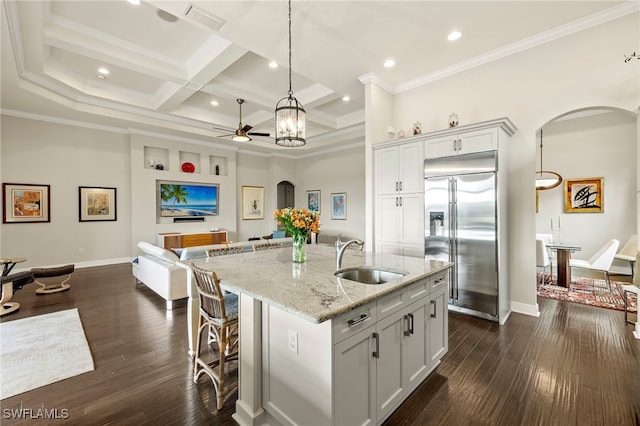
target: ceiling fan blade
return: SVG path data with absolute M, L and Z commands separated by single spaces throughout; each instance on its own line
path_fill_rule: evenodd
M 270 135 L 270 133 L 251 132 L 249 132 L 246 134 L 253 136 L 258 136 L 269 137 Z
M 242 130 L 242 132 L 246 133 L 254 127 L 249 125 L 244 125 L 241 130 Z

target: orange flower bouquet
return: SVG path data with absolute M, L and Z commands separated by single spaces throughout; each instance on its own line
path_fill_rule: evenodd
M 320 228 L 319 216 L 318 212 L 310 211 L 304 208 L 300 209 L 294 208 L 285 208 L 283 209 L 276 209 L 274 213 L 274 217 L 282 227 L 288 235 L 291 235 L 293 239 L 293 261 L 301 263 L 306 261 L 305 244 L 311 232 L 318 232 Z

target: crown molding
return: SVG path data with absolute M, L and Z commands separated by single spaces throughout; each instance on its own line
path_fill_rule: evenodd
M 56 117 L 8 109 L 0 109 L 0 115 L 27 119 L 52 123 L 57 124 L 90 129 L 122 134 L 129 134 L 129 131 L 125 128 L 113 126 L 100 125 L 93 123 Z
M 576 33 L 640 11 L 640 2 L 636 0 L 630 0 L 621 4 L 546 31 L 472 58 L 415 79 L 397 85 L 389 92 L 396 94 L 408 91 L 430 83 L 506 57 Z

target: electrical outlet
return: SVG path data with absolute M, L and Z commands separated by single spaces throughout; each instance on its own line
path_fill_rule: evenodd
M 289 350 L 290 350 L 295 353 L 298 354 L 298 334 L 296 331 L 289 329 L 288 332 L 288 344 Z

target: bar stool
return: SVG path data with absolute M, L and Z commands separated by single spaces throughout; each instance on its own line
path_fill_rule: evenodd
M 220 287 L 219 280 L 215 272 L 208 271 L 191 264 L 191 268 L 198 290 L 200 305 L 200 313 L 194 363 L 194 384 L 202 374 L 206 374 L 212 381 L 216 391 L 217 405 L 217 410 L 221 409 L 225 400 L 238 389 L 237 382 L 230 386 L 225 384 L 225 365 L 227 361 L 238 361 L 238 298 L 235 294 L 223 292 Z M 201 357 L 202 342 L 202 330 L 208 330 L 208 334 L 214 333 L 215 337 L 214 343 L 218 352 L 218 358 L 208 361 Z

